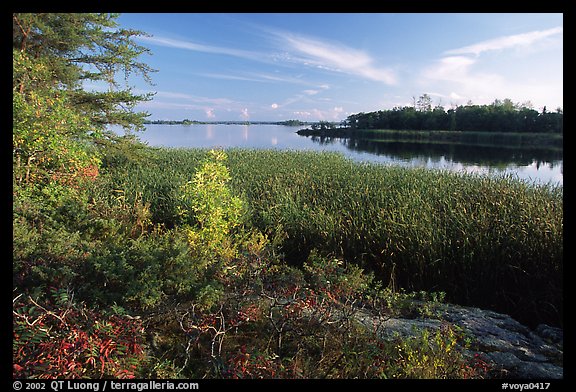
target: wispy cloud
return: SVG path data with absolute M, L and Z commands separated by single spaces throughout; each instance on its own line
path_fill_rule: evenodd
M 262 57 L 262 53 L 255 52 L 238 49 L 201 44 L 186 40 L 174 39 L 170 38 L 153 36 L 154 37 L 140 36 L 138 39 L 147 43 L 160 46 L 178 48 L 193 51 L 206 53 L 219 54 L 237 57 L 253 59 Z
M 270 36 L 275 37 L 279 47 L 272 49 L 268 52 L 260 52 L 203 44 L 191 41 L 158 36 L 145 36 L 137 38 L 147 44 L 212 54 L 216 54 L 248 59 L 258 62 L 286 66 L 297 64 L 350 74 L 371 80 L 382 82 L 391 85 L 397 82 L 396 75 L 391 69 L 377 66 L 373 58 L 366 52 L 342 45 L 286 33 L 275 32 Z M 205 76 L 231 80 L 276 81 L 307 84 L 307 82 L 294 78 L 263 74 L 252 76 L 241 76 L 209 73 Z
M 209 78 L 227 80 L 245 81 L 258 82 L 267 82 L 267 80 L 265 80 L 253 77 L 238 75 L 233 74 L 211 73 L 196 73 L 195 75 Z
M 146 109 L 160 109 L 169 110 L 192 111 L 200 111 L 206 113 L 206 118 L 211 119 L 215 118 L 217 111 L 237 111 L 244 113 L 243 111 L 249 103 L 238 101 L 223 97 L 208 97 L 169 91 L 158 91 L 155 96 L 154 100 L 141 103 L 140 106 Z
M 318 94 L 322 92 L 322 91 L 329 90 L 331 86 L 324 84 L 320 85 L 319 85 L 314 89 L 308 89 L 301 91 L 305 94 L 310 96 Z
M 292 76 L 284 74 L 274 74 L 262 72 L 245 72 L 240 74 L 210 73 L 200 73 L 194 74 L 199 76 L 217 79 L 227 80 L 246 81 L 264 83 L 284 83 L 300 85 L 311 87 L 315 90 L 320 91 L 325 90 L 330 88 L 330 86 L 326 84 L 320 84 L 304 79 L 299 76 Z
M 270 107 L 273 109 L 283 108 L 294 104 L 303 101 L 309 101 L 309 100 L 305 94 L 297 94 L 293 96 L 286 99 L 282 102 L 280 104 L 275 102 Z
M 453 89 L 448 99 L 459 101 L 466 101 L 470 99 L 476 101 L 481 98 L 493 99 L 499 97 L 503 91 L 510 87 L 502 75 L 496 73 L 478 69 L 478 59 L 465 56 L 448 56 L 438 60 L 423 70 L 422 75 L 424 78 L 424 86 L 431 88 Z
M 448 56 L 443 58 L 442 58 L 429 67 L 424 72 L 424 76 L 431 79 L 442 80 L 461 81 L 469 77 L 469 69 L 476 61 L 475 59 L 463 56 Z
M 520 34 L 504 36 L 489 40 L 484 41 L 471 45 L 446 51 L 445 54 L 450 55 L 472 54 L 478 56 L 483 52 L 507 49 L 516 47 L 529 46 L 546 38 L 554 36 L 563 33 L 563 27 L 557 27 L 545 30 L 539 30 Z
M 518 80 L 504 70 L 511 59 L 504 53 L 497 58 L 499 66 L 495 68 L 494 62 L 487 64 L 483 55 L 493 51 L 507 52 L 521 48 L 543 48 L 539 44 L 543 44 L 563 33 L 563 27 L 556 27 L 550 29 L 533 31 L 521 34 L 503 36 L 443 52 L 442 57 L 423 69 L 421 74 L 423 86 L 441 86 L 451 89 L 450 100 L 462 101 L 470 99 L 474 101 L 483 100 L 490 100 L 503 97 L 524 99 L 550 95 L 550 88 L 545 81 L 533 81 L 529 83 L 526 78 Z
M 303 90 L 303 94 L 304 93 L 308 95 L 315 95 L 319 93 L 321 91 L 317 90 L 311 89 L 305 89 L 307 90 Z
M 326 90 L 330 90 L 330 86 L 326 84 L 316 85 L 315 89 L 306 89 L 292 96 L 287 98 L 281 103 L 274 102 L 270 107 L 272 109 L 284 108 L 293 104 L 303 102 L 310 104 L 314 104 L 323 99 L 317 99 L 316 96 Z
M 257 73 L 248 73 L 249 76 L 259 80 L 263 82 L 277 82 L 294 84 L 307 85 L 314 85 L 310 82 L 297 77 L 284 75 L 285 74 L 272 74 L 261 72 Z
M 343 45 L 325 42 L 320 40 L 284 33 L 277 33 L 274 34 L 281 40 L 283 45 L 296 54 L 293 55 L 286 54 L 286 60 L 333 71 L 351 74 L 372 80 L 382 82 L 388 84 L 394 84 L 398 81 L 395 74 L 391 69 L 379 67 L 374 64 L 374 60 L 368 53 L 352 48 Z
M 228 98 L 219 97 L 215 98 L 209 97 L 199 96 L 188 94 L 175 92 L 163 91 L 159 91 L 155 93 L 157 98 L 172 99 L 176 99 L 180 102 L 195 103 L 201 104 L 224 105 L 229 105 L 234 103 L 234 101 Z

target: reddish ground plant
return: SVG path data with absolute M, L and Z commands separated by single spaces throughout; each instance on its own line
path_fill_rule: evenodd
M 16 297 L 13 307 L 13 378 L 20 378 L 134 378 L 137 370 L 145 358 L 142 345 L 143 341 L 143 327 L 139 320 L 119 315 L 107 315 L 74 303 L 68 297 L 65 291 L 51 290 L 51 297 L 42 301 L 37 301 L 31 298 Z

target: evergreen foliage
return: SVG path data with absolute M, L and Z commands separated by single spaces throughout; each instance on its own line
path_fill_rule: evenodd
M 345 122 L 348 127 L 361 130 L 370 129 L 415 130 L 425 131 L 444 130 L 468 132 L 510 132 L 533 133 L 563 133 L 563 111 L 559 108 L 554 112 L 547 111 L 545 106 L 540 113 L 532 108 L 530 103 L 516 104 L 509 99 L 501 100 L 497 99 L 490 105 L 475 105 L 471 103 L 457 106 L 447 110 L 439 105 L 432 107 L 430 97 L 425 94 L 412 106 L 396 107 L 390 110 L 384 110 L 350 115 Z

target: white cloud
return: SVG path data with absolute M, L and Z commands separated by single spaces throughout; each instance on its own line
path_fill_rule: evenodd
M 522 46 L 529 46 L 548 37 L 563 33 L 563 27 L 559 26 L 551 29 L 534 31 L 526 33 L 519 34 L 500 37 L 493 39 L 484 41 L 471 45 L 447 51 L 444 53 L 449 55 L 470 54 L 477 56 L 484 52 L 490 51 L 507 49 Z
M 176 99 L 182 101 L 193 103 L 207 103 L 215 105 L 230 105 L 234 103 L 233 101 L 227 98 L 217 97 L 219 98 L 214 98 L 194 95 L 176 92 L 162 91 L 157 91 L 155 97 L 171 99 Z
M 464 98 L 455 92 L 451 92 L 449 95 L 449 98 L 456 100 L 461 100 Z
M 171 102 L 161 101 L 155 99 L 155 100 L 143 102 L 139 104 L 139 107 L 149 109 L 159 109 L 178 110 L 182 110 L 186 111 L 193 110 L 197 110 L 199 109 L 204 110 L 205 106 L 196 104 L 178 103 Z
M 314 87 L 303 91 L 307 94 L 312 95 L 321 91 L 330 89 L 329 84 L 320 84 L 306 80 L 301 78 L 301 75 L 292 76 L 278 73 L 279 74 L 273 74 L 261 72 L 245 72 L 241 74 L 199 73 L 195 74 L 204 77 L 227 80 L 247 81 L 265 83 L 285 83 Z
M 538 105 L 557 105 L 558 100 L 562 101 L 562 66 L 552 61 L 544 62 L 542 55 L 535 51 L 543 48 L 552 38 L 556 38 L 564 32 L 562 26 L 550 29 L 534 31 L 528 33 L 505 36 L 444 52 L 442 57 L 423 69 L 421 75 L 420 83 L 424 88 L 441 90 L 452 102 L 460 104 L 470 100 L 475 103 L 482 104 L 490 103 L 495 99 L 509 98 L 518 102 L 529 100 Z M 523 53 L 532 55 L 534 57 L 525 57 L 522 63 L 510 56 L 512 51 L 519 48 L 531 50 Z M 534 75 L 534 63 L 543 64 L 551 70 L 544 72 L 545 68 L 538 68 L 539 76 Z M 500 51 L 498 57 L 482 56 L 491 51 Z
M 212 119 L 216 117 L 215 112 L 214 114 L 214 109 L 207 109 L 205 110 L 206 116 L 208 119 Z
M 451 103 L 462 104 L 471 101 L 476 104 L 488 104 L 497 99 L 509 98 L 514 101 L 521 102 L 528 100 L 532 101 L 536 107 L 545 105 L 552 106 L 562 106 L 562 90 L 561 75 L 548 74 L 541 78 L 535 78 L 517 77 L 500 72 L 498 68 L 487 68 L 480 60 L 468 59 L 458 56 L 451 56 L 447 58 L 441 59 L 427 68 L 422 73 L 422 85 L 428 88 L 443 91 Z
M 254 52 L 231 48 L 222 47 L 200 44 L 191 41 L 174 39 L 163 37 L 151 37 L 141 36 L 136 38 L 149 44 L 182 49 L 199 52 L 216 54 L 220 54 L 237 57 L 252 59 L 257 58 L 261 58 L 263 54 Z
M 227 74 L 209 73 L 197 73 L 196 75 L 203 77 L 214 78 L 214 79 L 233 80 L 242 81 L 263 82 L 268 82 L 265 80 L 259 79 L 257 78 L 238 75 Z
M 245 120 L 249 119 L 250 116 L 247 108 L 243 108 L 241 111 L 240 117 Z
M 310 98 L 311 94 L 303 92 L 302 94 L 297 94 L 286 99 L 280 104 L 277 104 L 277 107 L 285 107 L 303 101 L 310 103 L 314 101 Z
M 260 62 L 286 65 L 292 62 L 329 70 L 337 72 L 342 72 L 359 76 L 372 80 L 383 82 L 390 85 L 396 83 L 396 77 L 393 71 L 385 68 L 380 68 L 373 65 L 373 60 L 367 53 L 348 47 L 327 43 L 317 40 L 289 35 L 276 33 L 277 37 L 281 37 L 283 46 L 288 45 L 297 55 L 285 52 L 281 53 L 266 53 L 202 44 L 186 40 L 163 37 L 139 37 L 138 39 L 149 44 L 211 54 L 218 54 L 242 58 Z M 203 76 L 214 78 L 233 80 L 241 80 L 263 82 L 284 82 L 311 85 L 311 83 L 294 77 L 264 74 L 230 75 L 214 73 L 207 73 Z M 323 89 L 328 89 L 329 85 L 325 84 L 317 87 Z
M 461 91 L 465 91 L 468 97 L 472 96 L 485 95 L 492 96 L 494 91 L 501 91 L 504 84 L 504 78 L 497 74 L 475 70 L 472 68 L 476 64 L 477 60 L 469 57 L 461 56 L 448 56 L 439 60 L 424 70 L 422 74 L 429 84 L 438 82 L 445 83 L 454 83 L 443 86 L 445 88 L 451 86 Z
M 276 109 L 280 106 L 276 103 L 273 103 L 270 107 L 273 109 Z
M 505 89 L 510 88 L 510 84 L 500 75 L 496 73 L 477 69 L 477 60 L 473 58 L 462 56 L 448 56 L 437 61 L 423 70 L 422 75 L 424 78 L 424 85 L 435 89 L 439 89 L 451 91 L 451 94 L 446 93 L 451 99 L 461 103 L 470 100 L 479 103 L 478 101 L 484 99 L 492 100 L 501 97 L 502 92 L 508 93 Z M 452 91 L 460 91 L 456 94 Z M 505 94 L 506 98 L 510 94 Z
M 282 40 L 284 45 L 288 45 L 292 50 L 297 52 L 300 57 L 294 56 L 287 56 L 288 59 L 294 61 L 310 66 L 314 66 L 323 69 L 351 74 L 392 85 L 396 83 L 397 79 L 395 73 L 389 69 L 375 66 L 373 58 L 363 51 L 341 45 L 334 44 L 325 42 L 315 39 L 306 38 L 289 34 L 275 33 Z
M 280 82 L 285 83 L 304 84 L 308 84 L 308 83 L 298 78 L 287 76 L 282 75 L 282 76 L 263 73 L 252 73 L 253 76 L 260 79 L 261 81 L 268 82 Z
M 477 61 L 471 58 L 462 56 L 449 56 L 441 59 L 424 71 L 424 76 L 431 79 L 459 81 L 468 76 L 469 68 Z
M 318 94 L 325 90 L 329 89 L 330 88 L 326 85 L 319 85 L 314 87 L 317 87 L 313 89 L 308 89 L 302 90 L 302 93 L 308 96 L 313 96 Z

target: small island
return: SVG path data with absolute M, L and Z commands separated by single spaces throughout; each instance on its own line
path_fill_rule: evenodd
M 559 108 L 552 112 L 545 107 L 539 112 L 533 109 L 530 103 L 514 103 L 511 99 L 497 100 L 488 105 L 475 105 L 471 103 L 446 110 L 441 106 L 431 107 L 429 95 L 423 94 L 414 106 L 397 107 L 387 110 L 353 114 L 340 123 L 321 121 L 313 124 L 309 127 L 297 131 L 298 135 L 319 138 L 343 138 L 367 140 L 380 143 L 394 141 L 421 143 L 439 143 L 485 145 L 512 145 L 520 147 L 536 146 L 559 149 L 563 148 L 563 110 Z

